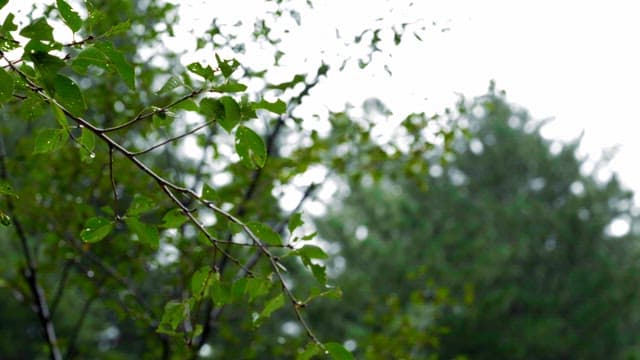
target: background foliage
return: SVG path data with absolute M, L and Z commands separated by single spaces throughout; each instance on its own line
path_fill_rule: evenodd
M 340 243 L 340 254 L 328 262 L 346 262 L 336 280 L 343 290 L 343 303 L 314 308 L 314 315 L 322 319 L 319 331 L 336 332 L 358 343 L 358 358 L 425 358 L 436 355 L 446 359 L 461 356 L 476 359 L 634 358 L 637 354 L 638 265 L 637 232 L 613 236 L 609 227 L 614 220 L 623 219 L 636 226 L 631 193 L 621 188 L 615 176 L 603 183 L 596 181 L 595 174 L 583 174 L 580 170 L 582 161 L 575 158 L 578 142 L 562 145 L 543 139 L 538 131 L 543 124 L 532 120 L 525 110 L 509 103 L 492 88 L 488 94 L 472 101 L 460 100 L 458 120 L 469 123 L 469 141 L 454 144 L 455 154 L 444 168 L 435 161 L 429 171 L 428 191 L 421 190 L 414 180 L 385 177 L 379 182 L 363 181 L 352 183 L 342 207 L 335 207 L 327 218 L 319 220 L 320 236 Z M 386 174 L 394 174 L 402 162 L 387 162 Z
M 168 47 L 179 20 L 176 4 L 160 1 L 49 1 L 30 6 L 0 0 L 0 178 L 2 237 L 0 244 L 0 348 L 3 358 L 166 358 L 372 358 L 616 358 L 637 356 L 637 267 L 636 232 L 614 237 L 607 229 L 614 219 L 636 224 L 630 196 L 614 178 L 604 184 L 581 172 L 575 143 L 558 148 L 540 137 L 539 125 L 492 88 L 486 96 L 461 103 L 437 116 L 416 112 L 394 124 L 391 111 L 374 98 L 359 107 L 308 117 L 300 110 L 321 83 L 353 63 L 362 69 L 410 35 L 419 39 L 426 30 L 410 22 L 363 28 L 346 46 L 361 47 L 360 58 L 343 59 L 339 66 L 314 58 L 304 72 L 288 74 L 287 81 L 271 81 L 289 55 L 279 46 L 313 2 L 276 1 L 254 21 L 250 33 L 241 22 L 224 23 L 213 17 L 209 29 L 190 38 L 202 60 L 184 63 L 185 55 Z M 325 204 L 330 214 L 313 219 L 304 213 L 305 203 Z M 332 186 L 346 191 L 345 199 L 329 199 L 321 193 Z M 251 60 L 266 53 L 269 57 L 266 67 Z

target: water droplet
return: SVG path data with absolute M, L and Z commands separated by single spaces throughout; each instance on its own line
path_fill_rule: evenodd
M 89 155 L 89 157 L 93 159 L 94 158 L 96 157 L 95 153 L 91 152 Z

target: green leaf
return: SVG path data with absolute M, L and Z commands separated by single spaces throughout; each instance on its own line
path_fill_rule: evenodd
M 314 232 L 312 233 L 302 237 L 302 240 L 307 241 L 311 240 L 316 237 L 317 233 L 318 232 Z
M 159 333 L 166 333 L 172 335 L 177 326 L 185 319 L 187 312 L 187 304 L 180 302 L 171 300 L 165 306 L 163 314 L 159 325 L 157 331 Z
M 291 253 L 293 254 L 310 259 L 327 259 L 328 255 L 320 247 L 313 245 L 304 245 L 303 247 L 295 250 Z
M 87 129 L 83 127 L 82 133 L 78 141 L 80 145 L 80 149 L 81 159 L 84 162 L 90 162 L 95 157 L 95 153 L 93 151 L 95 147 L 95 137 L 94 133 Z
M 204 200 L 211 201 L 216 201 L 220 198 L 216 191 L 207 184 L 206 183 L 203 187 L 202 193 L 202 197 Z
M 79 53 L 74 59 L 71 64 L 73 70 L 80 74 L 86 74 L 89 66 L 94 66 L 100 68 L 104 70 L 109 70 L 109 60 L 103 52 L 92 46 L 86 48 Z
M 19 196 L 13 191 L 12 186 L 4 182 L 0 182 L 0 195 L 3 195 L 12 196 L 16 198 L 19 198 Z
M 199 108 L 197 104 L 192 100 L 191 99 L 187 99 L 187 100 L 182 101 L 171 108 L 175 110 L 198 111 L 200 109 Z
M 129 64 L 125 57 L 122 53 L 115 49 L 111 43 L 101 42 L 93 45 L 104 54 L 109 60 L 112 65 L 113 65 L 128 87 L 133 90 L 135 89 L 135 71 L 133 66 Z
M 83 114 L 86 109 L 86 105 L 82 94 L 79 88 L 74 81 L 69 78 L 62 75 L 56 75 L 54 86 L 55 90 L 55 98 L 71 113 L 79 116 Z
M 0 27 L 0 50 L 5 51 L 9 51 L 19 47 L 21 44 L 14 40 L 13 36 L 10 33 L 18 28 L 13 21 L 15 18 L 14 14 L 9 13 Z
M 163 217 L 163 222 L 162 227 L 169 228 L 177 228 L 188 220 L 181 210 L 176 208 L 167 212 Z
M 37 70 L 41 77 L 43 82 L 43 86 L 52 94 L 55 93 L 55 83 L 58 71 L 66 65 L 63 60 L 57 57 L 41 51 L 33 51 L 28 54 L 28 56 L 34 64 L 35 69 Z
M 212 118 L 216 120 L 223 120 L 225 112 L 224 111 L 224 107 L 221 102 L 217 99 L 211 98 L 205 98 L 200 101 L 199 108 L 200 113 L 208 117 Z
M 221 59 L 218 55 L 219 54 L 215 54 L 215 57 L 219 68 L 225 78 L 227 78 L 232 74 L 235 69 L 235 68 L 231 66 L 225 61 Z
M 266 225 L 259 222 L 250 222 L 246 225 L 254 235 L 258 238 L 263 241 L 267 244 L 274 245 L 282 245 L 282 241 L 279 234 L 275 232 L 272 228 Z
M 53 34 L 52 35 L 53 29 L 47 22 L 45 18 L 39 18 L 33 22 L 26 27 L 21 30 L 20 35 L 24 37 L 36 40 L 54 41 Z
M 0 0 L 0 9 L 1 9 L 7 4 L 9 0 Z
M 313 264 L 311 263 L 307 263 L 307 265 L 312 271 L 312 273 L 314 277 L 319 284 L 326 285 L 327 283 L 326 267 L 322 265 Z
M 137 235 L 138 238 L 141 243 L 148 245 L 153 249 L 157 249 L 159 246 L 159 233 L 157 227 L 153 225 L 141 222 L 138 218 L 132 217 L 127 217 L 125 221 L 130 230 Z
M 6 35 L 10 35 L 9 33 L 18 29 L 17 25 L 12 21 L 15 19 L 15 15 L 13 13 L 9 13 L 5 19 L 1 27 L 0 28 L 0 32 L 2 32 L 6 37 Z
M 187 70 L 188 70 L 193 73 L 202 77 L 206 80 L 212 80 L 214 77 L 214 73 L 213 69 L 209 66 L 204 67 L 199 63 L 192 63 L 188 65 L 187 66 Z
M 231 289 L 231 297 L 233 302 L 237 302 L 243 299 L 246 291 L 247 283 L 247 278 L 241 278 L 233 282 Z
M 0 223 L 5 226 L 10 226 L 12 222 L 11 217 L 7 214 L 4 211 L 0 210 Z
M 246 90 L 247 86 L 243 84 L 234 81 L 230 81 L 224 84 L 213 88 L 213 90 L 223 93 L 228 93 L 241 92 Z
M 162 87 L 158 90 L 158 94 L 163 94 L 168 92 L 179 87 L 184 86 L 184 84 L 181 79 L 175 76 L 170 76 L 169 78 Z
M 80 234 L 81 239 L 86 242 L 92 243 L 97 242 L 105 238 L 113 229 L 113 222 L 107 219 L 99 217 L 94 217 L 87 220 L 83 229 Z
M 258 317 L 254 319 L 254 325 L 259 326 L 261 322 L 265 319 L 270 318 L 271 314 L 280 308 L 284 305 L 285 301 L 284 295 L 281 293 L 276 296 L 267 302 L 264 308 Z
M 296 356 L 296 360 L 309 360 L 313 358 L 313 356 L 320 354 L 322 350 L 319 345 L 314 343 L 309 343 L 311 344 L 308 344 L 304 351 Z
M 213 302 L 217 306 L 222 306 L 231 303 L 232 299 L 231 294 L 231 290 L 229 286 L 221 281 L 218 274 L 218 276 L 213 276 L 210 287 L 209 286 L 210 291 L 210 295 Z
M 241 116 L 240 108 L 237 102 L 232 98 L 228 96 L 225 96 L 219 99 L 220 103 L 223 105 L 224 111 L 224 117 L 218 120 L 220 124 L 227 132 L 231 132 L 234 127 L 239 123 Z
M 206 290 L 208 290 L 209 283 L 214 276 L 218 276 L 218 274 L 214 274 L 213 270 L 208 266 L 203 266 L 197 271 L 193 274 L 190 282 L 192 295 L 199 299 L 203 296 L 206 296 Z
M 267 149 L 261 137 L 250 129 L 244 126 L 240 126 L 236 132 L 235 143 L 235 147 L 242 163 L 246 166 L 252 168 L 260 168 L 264 166 L 267 158 Z
M 286 103 L 279 99 L 272 103 L 262 99 L 261 101 L 253 104 L 253 108 L 256 109 L 262 109 L 278 114 L 282 114 L 286 112 Z
M 354 359 L 352 354 L 344 348 L 341 344 L 333 342 L 325 344 L 326 349 L 332 359 L 337 360 L 352 360 Z
M 126 32 L 130 29 L 131 25 L 130 19 L 126 21 L 118 24 L 112 27 L 107 31 L 103 33 L 101 37 L 108 37 Z
M 301 213 L 295 213 L 290 216 L 290 218 L 288 224 L 288 229 L 290 233 L 293 233 L 293 231 L 304 224 Z
M 12 98 L 14 90 L 14 80 L 12 76 L 7 72 L 0 67 L 0 104 L 7 102 Z
M 82 19 L 80 17 L 66 1 L 62 0 L 57 0 L 56 5 L 62 17 L 64 22 L 74 33 L 78 31 L 81 27 L 83 23 Z
M 67 133 L 70 131 L 70 127 L 68 123 L 66 115 L 60 107 L 56 104 L 51 104 L 51 106 L 54 116 L 58 123 Z
M 139 194 L 135 194 L 133 199 L 127 211 L 127 215 L 132 216 L 138 216 L 146 212 L 153 210 L 157 205 L 150 199 L 144 196 Z
M 33 154 L 43 153 L 47 153 L 58 150 L 64 143 L 67 139 L 67 134 L 65 130 L 61 129 L 42 129 L 36 136 L 34 149 Z
M 255 277 L 257 278 L 247 278 L 247 281 L 245 289 L 246 294 L 249 296 L 249 301 L 252 301 L 269 293 L 272 283 L 268 278 Z
M 284 91 L 285 90 L 289 88 L 293 88 L 299 83 L 304 82 L 306 76 L 302 74 L 298 74 L 294 76 L 294 78 L 290 81 L 277 84 L 269 84 L 267 85 L 267 89 L 276 89 Z

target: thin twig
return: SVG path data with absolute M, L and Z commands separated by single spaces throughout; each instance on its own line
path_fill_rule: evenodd
M 204 226 L 181 201 L 177 199 L 169 187 L 165 185 L 162 187 L 165 192 L 182 211 L 184 215 L 188 217 L 193 224 L 204 234 L 217 251 L 220 251 L 224 256 L 228 258 L 241 268 L 245 269 L 251 274 L 252 274 L 251 270 L 245 268 L 240 261 L 224 250 L 218 246 L 218 241 L 221 241 L 212 236 Z
M 68 277 L 73 261 L 71 260 L 67 260 L 64 265 L 60 279 L 52 300 L 50 310 L 52 318 L 54 316 L 59 303 L 62 297 Z
M 173 142 L 190 135 L 216 122 L 214 120 L 210 120 L 182 134 L 165 140 L 146 149 L 138 152 L 132 153 L 132 156 L 136 157 L 145 154 L 165 145 L 169 143 Z
M 99 132 L 106 133 L 116 131 L 126 128 L 140 121 L 151 117 L 157 114 L 162 113 L 167 111 L 174 106 L 189 99 L 193 98 L 201 93 L 206 89 L 197 89 L 186 95 L 174 101 L 169 104 L 162 107 L 158 107 L 151 111 L 147 113 L 142 112 L 132 119 L 122 124 L 114 126 L 109 128 L 101 129 L 96 128 Z
M 110 181 L 112 189 L 114 201 L 114 211 L 116 210 L 118 199 L 117 187 L 113 168 L 113 156 L 114 156 L 113 152 L 114 150 L 113 146 L 109 146 L 109 173 Z
M 90 308 L 95 300 L 99 298 L 102 291 L 102 287 L 104 283 L 104 279 L 97 284 L 96 288 L 95 293 L 88 298 L 85 302 L 83 306 L 79 316 L 74 326 L 71 334 L 68 339 L 68 343 L 67 348 L 65 354 L 65 359 L 72 359 L 73 356 L 76 350 L 76 344 L 79 337 L 80 331 L 89 312 Z

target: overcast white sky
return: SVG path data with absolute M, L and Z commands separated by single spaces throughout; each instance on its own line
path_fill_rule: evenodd
M 409 36 L 399 48 L 391 49 L 394 57 L 379 59 L 390 66 L 394 76 L 385 75 L 380 66 L 372 66 L 370 71 L 349 71 L 334 75 L 315 94 L 315 100 L 339 109 L 346 101 L 356 104 L 371 96 L 379 97 L 395 112 L 401 115 L 405 110 L 435 112 L 453 104 L 458 92 L 470 97 L 484 94 L 491 79 L 496 80 L 498 87 L 507 91 L 508 99 L 529 109 L 535 118 L 556 118 L 542 130 L 545 136 L 555 139 L 570 140 L 585 132 L 582 144 L 583 152 L 596 159 L 603 149 L 621 145 L 611 167 L 620 174 L 624 184 L 640 192 L 640 174 L 635 159 L 640 150 L 636 129 L 640 118 L 634 107 L 640 94 L 640 49 L 637 45 L 640 36 L 639 3 L 631 1 L 451 1 L 415 1 L 411 8 L 404 8 L 407 2 L 378 0 L 345 2 L 316 0 L 311 15 L 303 15 L 301 28 L 288 38 L 284 51 L 300 62 L 319 49 L 336 46 L 335 28 L 339 28 L 346 38 L 364 28 L 379 16 L 387 16 L 391 21 L 423 19 L 427 29 L 422 43 Z M 262 9 L 260 3 L 248 1 L 254 5 L 235 11 L 228 10 L 230 16 L 241 17 L 247 15 L 246 8 Z M 202 10 L 202 1 L 194 1 L 182 7 Z M 206 23 L 208 16 L 195 15 Z M 184 12 L 183 17 L 192 17 L 193 12 Z M 387 11 L 395 6 L 394 12 Z
M 640 193 L 640 174 L 635 159 L 640 150 L 636 129 L 640 118 L 634 106 L 640 93 L 640 48 L 637 41 L 640 36 L 640 3 L 633 1 L 555 1 L 441 0 L 437 1 L 415 0 L 410 8 L 406 6 L 411 0 L 314 0 L 314 9 L 302 13 L 302 27 L 284 25 L 292 30 L 281 47 L 287 54 L 282 63 L 290 66 L 271 73 L 274 81 L 289 80 L 293 74 L 310 69 L 321 56 L 328 62 L 355 55 L 341 45 L 362 29 L 371 28 L 376 18 L 385 17 L 387 22 L 420 21 L 428 27 L 421 43 L 409 35 L 398 48 L 390 48 L 393 58 L 380 58 L 364 71 L 350 67 L 343 73 L 330 73 L 331 77 L 315 90 L 310 111 L 326 108 L 341 109 L 346 101 L 356 105 L 368 97 L 379 97 L 400 117 L 412 111 L 438 112 L 454 103 L 458 92 L 469 97 L 484 94 L 491 79 L 496 80 L 498 88 L 506 90 L 509 100 L 528 108 L 535 118 L 555 118 L 542 132 L 548 138 L 570 140 L 585 132 L 582 144 L 583 153 L 597 159 L 604 148 L 622 145 L 611 166 L 628 186 Z M 176 2 L 182 6 L 182 36 L 191 36 L 187 30 L 204 31 L 215 16 L 230 25 L 241 19 L 251 31 L 254 16 L 274 7 L 273 1 L 245 0 L 233 3 L 226 1 L 181 0 Z M 196 44 L 180 36 L 172 46 Z M 383 64 L 389 64 L 393 77 L 381 70 Z M 10 5 L 23 7 L 22 1 L 11 1 Z M 340 30 L 343 40 L 336 39 L 336 27 Z M 207 58 L 212 59 L 209 48 Z

